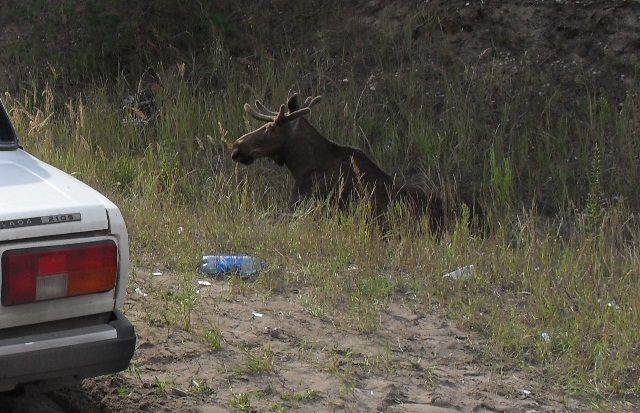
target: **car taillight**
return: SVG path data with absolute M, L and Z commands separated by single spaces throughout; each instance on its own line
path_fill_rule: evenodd
M 112 241 L 101 241 L 99 242 L 50 247 L 30 248 L 5 251 L 2 256 L 2 305 L 7 306 L 57 298 L 109 291 L 115 287 L 117 275 L 117 245 Z

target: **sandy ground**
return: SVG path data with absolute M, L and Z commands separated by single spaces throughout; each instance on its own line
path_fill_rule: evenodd
M 536 412 L 589 411 L 588 406 L 554 392 L 553 384 L 496 366 L 483 365 L 473 349 L 483 344 L 479 337 L 463 331 L 437 315 L 417 311 L 399 298 L 380 315 L 381 328 L 373 334 L 364 334 L 339 328 L 331 322 L 311 315 L 300 303 L 301 291 L 283 291 L 266 296 L 240 289 L 229 281 L 209 279 L 211 286 L 200 286 L 199 299 L 192 321 L 193 332 L 163 326 L 163 303 L 154 292 L 145 296 L 132 290 L 126 304 L 126 316 L 136 325 L 138 341 L 132 367 L 123 373 L 85 380 L 82 384 L 43 394 L 0 395 L 0 412 L 231 412 L 235 411 L 344 412 Z M 177 283 L 172 275 L 153 276 L 140 271 L 135 282 L 144 291 L 165 291 Z M 220 328 L 223 338 L 221 348 L 213 351 L 202 335 L 202 330 L 213 326 Z

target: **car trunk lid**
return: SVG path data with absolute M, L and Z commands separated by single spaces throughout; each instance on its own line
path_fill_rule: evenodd
M 40 161 L 21 150 L 0 152 L 0 242 L 41 237 L 105 230 L 109 229 L 109 222 L 102 196 L 85 184 L 49 165 Z

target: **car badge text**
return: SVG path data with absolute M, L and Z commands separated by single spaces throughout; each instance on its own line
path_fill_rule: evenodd
M 81 213 L 71 213 L 69 214 L 61 214 L 41 216 L 39 217 L 22 218 L 0 221 L 0 230 L 33 226 L 81 221 Z

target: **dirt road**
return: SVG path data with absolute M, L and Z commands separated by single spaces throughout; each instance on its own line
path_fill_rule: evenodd
M 371 335 L 343 329 L 312 314 L 301 304 L 302 291 L 284 291 L 266 295 L 236 288 L 229 280 L 210 280 L 210 286 L 199 285 L 198 300 L 191 317 L 192 332 L 163 324 L 171 310 L 162 299 L 176 282 L 173 275 L 154 276 L 141 272 L 132 288 L 139 287 L 139 292 L 129 293 L 126 314 L 137 327 L 138 345 L 131 368 L 123 373 L 83 381 L 81 386 L 62 389 L 42 395 L 5 395 L 0 398 L 0 412 L 203 412 L 298 412 L 503 412 L 589 411 L 588 406 L 562 397 L 552 385 L 543 379 L 535 380 L 524 373 L 481 364 L 474 349 L 483 345 L 480 337 L 462 331 L 440 317 L 413 309 L 411 298 L 399 297 L 380 315 L 380 329 Z M 216 330 L 222 333 L 219 350 L 213 349 L 217 344 Z

